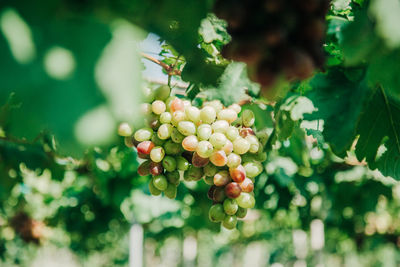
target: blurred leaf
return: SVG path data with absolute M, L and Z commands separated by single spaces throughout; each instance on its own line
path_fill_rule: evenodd
M 312 129 L 306 129 L 306 131 L 307 135 L 311 135 L 312 136 L 317 140 L 317 144 L 320 149 L 322 149 L 325 142 L 322 132 L 318 130 Z

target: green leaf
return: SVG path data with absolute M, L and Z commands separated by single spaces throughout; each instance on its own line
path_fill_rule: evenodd
M 307 134 L 312 136 L 317 140 L 317 144 L 318 148 L 322 149 L 325 142 L 322 132 L 318 130 L 312 129 L 305 129 Z
M 219 19 L 213 14 L 209 14 L 206 18 L 202 20 L 199 32 L 205 43 L 211 43 L 215 41 L 218 41 L 218 43 L 223 44 L 227 44 L 231 39 L 226 29 L 227 25 L 227 22 L 223 20 Z

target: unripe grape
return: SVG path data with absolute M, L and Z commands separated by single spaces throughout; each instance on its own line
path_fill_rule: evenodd
M 169 183 L 167 187 L 164 192 L 164 195 L 170 199 L 175 199 L 177 194 L 177 187 L 173 184 Z
M 196 131 L 196 127 L 194 123 L 189 121 L 182 121 L 178 123 L 178 128 L 179 132 L 186 136 L 193 135 L 195 135 Z
M 150 157 L 152 161 L 157 162 L 161 162 L 165 155 L 165 152 L 163 148 L 161 147 L 155 147 L 151 150 L 150 155 Z
M 226 216 L 223 220 L 222 224 L 225 228 L 230 230 L 235 228 L 237 224 L 237 218 L 234 214 L 233 216 Z
M 184 177 L 185 181 L 197 181 L 201 180 L 204 174 L 203 173 L 202 168 L 198 168 L 192 165 L 190 165 L 188 170 L 184 173 Z
M 267 153 L 262 151 L 262 149 L 261 147 L 257 153 L 256 153 L 254 158 L 256 161 L 263 162 L 266 160 L 267 160 Z
M 184 104 L 182 100 L 178 98 L 175 98 L 171 103 L 170 107 L 170 111 L 173 113 L 177 111 L 182 111 L 183 113 L 184 109 Z
M 179 172 L 175 170 L 175 171 L 170 172 L 166 172 L 166 174 L 165 174 L 169 183 L 174 184 L 176 186 L 178 186 L 180 182 L 180 176 Z
M 150 140 L 153 134 L 153 130 L 150 128 L 144 128 L 137 130 L 134 135 L 135 140 L 139 142 L 146 141 Z
M 154 144 L 156 146 L 162 146 L 165 142 L 166 141 L 161 139 L 157 136 L 159 135 L 153 135 L 151 139 L 151 140 Z
M 189 161 L 184 158 L 185 157 L 179 156 L 177 159 L 177 169 L 181 171 L 185 171 L 188 170 L 190 163 L 189 165 Z
M 231 141 L 227 140 L 226 143 L 222 149 L 224 152 L 225 150 L 226 155 L 228 155 L 232 153 L 233 149 L 233 143 Z
M 235 182 L 230 182 L 232 183 L 228 183 L 225 187 L 225 193 L 228 198 L 232 198 L 233 199 L 239 197 L 241 193 L 241 188 L 239 184 Z
M 254 113 L 250 110 L 244 110 L 241 115 L 242 118 L 242 122 L 244 126 L 249 127 L 253 126 L 254 122 L 255 122 L 255 118 Z
M 243 192 L 249 193 L 253 191 L 254 189 L 254 185 L 251 179 L 247 178 L 245 178 L 245 180 L 241 183 L 239 184 Z
M 204 106 L 209 106 L 214 108 L 214 109 L 217 113 L 223 109 L 223 105 L 222 105 L 221 101 L 217 100 L 212 100 L 214 101 L 209 101 L 205 103 L 204 102 Z
M 161 191 L 163 191 L 167 188 L 168 184 L 167 178 L 163 175 L 157 175 L 152 178 L 152 182 L 155 188 L 156 188 Z
M 229 170 L 231 178 L 236 182 L 239 183 L 243 182 L 246 177 L 246 173 L 245 168 L 241 165 L 240 165 L 235 168 L 230 168 Z
M 164 102 L 160 100 L 157 100 L 152 103 L 152 109 L 153 113 L 157 114 L 158 115 L 159 115 L 164 112 L 166 111 L 166 106 Z
M 221 133 L 225 133 L 227 130 L 229 126 L 229 123 L 227 121 L 223 120 L 216 120 L 211 126 L 214 133 L 218 132 Z
M 256 135 L 259 140 L 264 147 L 268 141 L 269 137 L 268 133 L 268 129 L 264 129 L 256 133 Z
M 165 140 L 171 137 L 172 132 L 173 130 L 173 126 L 170 124 L 162 124 L 159 128 L 157 132 L 157 135 L 160 139 Z
M 200 141 L 201 140 L 205 140 L 205 141 L 209 140 L 210 137 L 212 133 L 212 130 L 211 125 L 207 124 L 201 124 L 197 129 L 197 135 Z
M 220 167 L 225 166 L 227 162 L 227 158 L 226 154 L 223 150 L 220 150 L 213 152 L 211 156 L 210 157 L 210 161 L 215 165 Z
M 211 156 L 213 152 L 213 147 L 211 143 L 207 141 L 200 141 L 197 146 L 196 151 L 198 155 L 204 158 L 207 158 Z
M 133 137 L 125 137 L 124 139 L 124 143 L 127 147 L 131 148 L 135 146 L 137 146 L 138 143 L 137 142 Z M 134 144 L 137 143 L 136 145 Z
M 213 196 L 213 201 L 217 203 L 223 202 L 226 198 L 226 196 L 225 192 L 224 187 L 217 187 L 214 189 Z
M 231 180 L 230 176 L 229 175 L 228 171 L 224 170 L 218 172 L 214 175 L 213 180 L 215 185 L 218 186 L 218 187 L 227 185 Z
M 142 90 L 142 94 L 144 99 L 142 99 L 146 102 L 150 102 L 154 101 L 154 91 L 149 87 L 143 87 Z
M 161 113 L 161 114 L 159 119 L 162 124 L 167 124 L 171 123 L 172 118 L 172 114 L 169 112 L 165 112 Z
M 217 116 L 218 120 L 224 120 L 228 122 L 228 123 L 232 123 L 233 122 L 238 118 L 237 114 L 233 109 L 227 108 L 228 109 L 224 109 L 220 111 L 219 111 Z
M 182 146 L 185 150 L 190 151 L 196 151 L 196 148 L 197 150 L 199 144 L 198 140 L 196 136 L 192 135 L 193 136 L 189 136 L 185 137 L 183 141 L 182 142 Z
M 231 105 L 227 108 L 234 110 L 237 114 L 240 113 L 241 109 L 241 106 L 235 103 Z
M 236 218 L 244 218 L 247 214 L 247 209 L 240 207 L 238 207 L 238 209 L 235 215 L 238 217 Z
M 233 151 L 237 154 L 241 155 L 247 153 L 250 148 L 250 143 L 248 141 L 241 137 L 238 137 L 237 139 L 233 141 Z
M 227 198 L 229 199 L 225 199 L 223 203 L 223 207 L 226 214 L 230 215 L 234 215 L 237 211 L 238 209 L 238 205 L 235 200 L 236 199 L 231 199 Z
M 247 177 L 252 178 L 256 177 L 257 176 L 262 173 L 263 169 L 263 167 L 261 163 L 259 162 L 253 161 L 251 162 L 246 162 L 243 166 L 246 172 Z
M 209 141 L 213 146 L 216 149 L 220 149 L 226 144 L 227 140 L 226 136 L 224 134 L 220 133 L 216 132 L 218 133 L 213 133 L 210 137 Z
M 239 137 L 239 131 L 236 127 L 232 126 L 229 126 L 225 133 L 226 137 L 231 141 L 233 142 L 235 140 Z
M 209 212 L 209 217 L 210 221 L 215 222 L 222 222 L 220 221 L 224 220 L 225 216 L 224 210 L 222 204 L 215 204 L 211 206 Z
M 153 142 L 149 141 L 144 141 L 140 143 L 139 143 L 137 147 L 138 154 L 139 153 L 147 155 L 150 154 L 150 153 L 155 146 Z
M 144 116 L 148 116 L 152 114 L 152 105 L 148 103 L 142 103 L 140 106 L 140 113 Z
M 165 156 L 163 160 L 162 161 L 162 165 L 165 169 L 166 171 L 171 172 L 175 170 L 177 166 L 177 164 L 175 158 L 170 156 Z
M 149 183 L 149 191 L 153 196 L 157 196 L 161 194 L 162 192 L 161 190 L 157 189 L 154 185 L 152 179 Z
M 118 128 L 118 134 L 121 136 L 126 137 L 131 136 L 133 132 L 131 128 L 128 123 L 121 123 Z
M 214 108 L 210 106 L 206 106 L 202 108 L 200 113 L 200 117 L 203 123 L 210 124 L 214 122 L 216 117 L 216 112 Z
M 140 176 L 146 176 L 150 174 L 150 169 L 151 161 L 147 160 L 145 161 L 139 165 L 138 169 L 137 171 Z
M 194 166 L 199 168 L 202 167 L 206 166 L 209 162 L 209 159 L 207 158 L 203 158 L 199 156 L 195 151 L 193 154 L 192 161 L 192 163 Z
M 214 165 L 211 163 L 210 163 L 206 165 L 203 169 L 205 175 L 208 176 L 213 177 L 218 171 L 218 167 Z
M 170 96 L 171 91 L 168 85 L 162 85 L 160 86 L 154 90 L 155 99 L 159 100 L 164 101 Z
M 208 185 L 213 185 L 214 184 L 213 181 L 213 177 L 211 176 L 204 176 L 203 178 L 204 182 Z
M 171 140 L 168 140 L 164 145 L 165 153 L 168 155 L 179 155 L 183 150 L 180 144 L 175 143 Z
M 174 128 L 172 129 L 171 138 L 174 143 L 181 144 L 183 140 L 186 137 L 180 133 L 177 128 Z
M 190 107 L 185 108 L 185 112 L 187 119 L 195 123 L 198 123 L 200 120 L 200 111 L 197 107 L 193 106 L 188 106 Z
M 151 162 L 150 165 L 150 173 L 154 176 L 159 175 L 163 173 L 163 167 L 161 163 Z
M 233 169 L 237 167 L 241 164 L 241 157 L 238 155 L 234 153 L 232 153 L 228 155 L 227 160 L 227 165 L 229 168 L 233 168 Z
M 244 192 L 242 192 L 237 198 L 236 200 L 239 206 L 243 208 L 253 208 L 255 204 L 255 201 L 254 196 L 251 195 L 251 194 Z
M 155 131 L 159 128 L 161 124 L 157 117 L 155 116 L 151 116 L 153 117 L 150 117 L 148 121 L 147 122 L 147 123 L 151 129 L 153 129 Z

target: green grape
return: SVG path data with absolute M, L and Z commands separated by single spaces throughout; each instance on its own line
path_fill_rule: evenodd
M 181 111 L 182 110 L 178 110 L 172 113 L 172 117 L 171 121 L 174 126 L 177 127 L 179 123 L 179 122 L 184 121 L 186 118 L 185 112 Z
M 152 195 L 157 196 L 161 194 L 163 192 L 161 191 L 155 187 L 152 180 L 149 183 L 149 190 Z
M 166 175 L 168 182 L 175 185 L 176 186 L 178 186 L 180 182 L 180 176 L 179 172 L 175 170 L 176 171 L 169 172 L 167 171 L 165 175 Z
M 177 194 L 177 187 L 173 184 L 170 183 L 165 190 L 164 193 L 165 196 L 171 199 L 175 199 Z
M 208 124 L 210 124 L 214 122 L 216 118 L 216 111 L 213 107 L 209 106 L 206 106 L 202 108 L 200 112 L 200 117 L 203 123 Z
M 131 148 L 135 146 L 134 141 L 132 137 L 125 137 L 124 139 L 124 143 L 127 147 Z
M 156 100 L 160 100 L 164 101 L 167 100 L 170 95 L 171 91 L 169 87 L 170 86 L 165 85 L 161 85 L 161 86 L 155 89 L 154 92 L 155 98 Z
M 238 207 L 238 209 L 235 215 L 238 217 L 236 218 L 244 218 L 247 214 L 247 210 L 246 208 Z
M 161 114 L 159 119 L 162 124 L 167 124 L 171 123 L 172 117 L 171 113 L 169 112 L 165 112 L 161 113 Z
M 213 146 L 216 149 L 220 149 L 225 146 L 226 142 L 227 144 L 227 139 L 225 135 L 221 133 L 217 132 L 211 135 L 209 141 Z
M 253 208 L 255 204 L 255 201 L 254 196 L 249 193 L 241 192 L 239 196 L 236 200 L 237 203 L 240 207 L 245 208 Z
M 175 96 L 169 96 L 165 101 L 166 107 L 168 112 L 169 111 L 171 114 L 172 116 L 172 113 L 170 109 L 172 101 L 177 97 Z
M 194 123 L 189 121 L 182 121 L 178 123 L 178 128 L 179 132 L 186 136 L 194 135 L 196 132 L 196 127 Z
M 255 155 L 253 154 L 247 153 L 242 155 L 241 156 L 242 164 L 246 163 L 247 162 L 251 162 L 255 161 Z
M 255 118 L 254 113 L 250 110 L 244 110 L 241 115 L 242 118 L 242 122 L 244 126 L 249 127 L 253 126 L 254 122 L 255 122 Z
M 216 121 L 211 125 L 213 132 L 225 133 L 226 131 L 229 127 L 229 123 L 227 121 L 223 120 L 218 120 Z
M 199 122 L 200 120 L 200 111 L 197 107 L 191 106 L 190 106 L 185 109 L 185 112 L 187 119 L 195 123 Z
M 170 124 L 162 124 L 159 128 L 157 132 L 157 135 L 160 139 L 165 140 L 171 137 L 172 132 L 173 128 L 174 127 Z
M 131 136 L 133 132 L 131 128 L 128 123 L 121 123 L 118 128 L 118 134 L 123 137 L 126 137 Z
M 152 149 L 150 153 L 150 159 L 154 162 L 161 162 L 165 155 L 165 152 L 163 148 L 158 146 Z
M 222 224 L 225 228 L 230 230 L 235 228 L 237 224 L 237 218 L 234 214 L 233 216 L 226 216 L 223 221 Z
M 241 155 L 247 153 L 250 148 L 250 143 L 248 141 L 241 137 L 239 137 L 234 141 L 233 142 L 233 151 L 237 154 Z
M 239 114 L 241 110 L 241 106 L 238 104 L 235 103 L 231 105 L 227 108 L 234 110 L 237 114 Z
M 175 143 L 171 140 L 167 140 L 164 145 L 165 153 L 168 155 L 178 155 L 182 152 L 182 148 L 180 144 Z
M 163 160 L 162 161 L 162 165 L 166 171 L 171 172 L 175 170 L 177 166 L 177 163 L 174 157 L 169 156 L 165 156 Z
M 269 137 L 268 133 L 268 129 L 264 129 L 256 133 L 257 138 L 258 138 L 262 145 L 263 146 L 265 146 L 268 141 Z
M 226 136 L 229 140 L 233 142 L 235 140 L 239 137 L 239 132 L 237 128 L 233 126 L 229 126 L 225 133 Z
M 226 109 L 222 109 L 224 110 L 219 111 L 217 116 L 218 120 L 224 120 L 230 123 L 234 122 L 238 117 L 236 111 L 232 109 L 228 108 Z
M 244 169 L 245 167 L 246 172 L 246 176 L 250 178 L 253 178 L 259 175 L 263 171 L 263 167 L 261 163 L 256 161 L 252 161 L 254 162 L 247 162 L 243 164 Z
M 152 114 L 152 108 L 151 104 L 147 103 L 142 103 L 140 106 L 140 113 L 144 116 L 146 117 Z
M 164 112 L 166 111 L 166 106 L 164 102 L 160 100 L 157 100 L 152 103 L 152 112 L 158 115 L 159 115 Z
M 166 141 L 161 139 L 157 136 L 159 135 L 153 135 L 151 139 L 151 140 L 154 144 L 156 146 L 162 146 L 165 142 Z
M 226 214 L 230 215 L 234 215 L 237 212 L 238 208 L 238 204 L 237 204 L 235 199 L 233 199 L 227 198 L 229 199 L 225 199 L 223 203 L 223 207 Z
M 245 141 L 246 139 L 250 144 L 249 152 L 252 153 L 257 153 L 260 147 L 260 144 L 257 137 L 253 135 L 249 135 L 245 137 Z
M 134 135 L 135 140 L 139 142 L 146 141 L 150 140 L 153 134 L 153 130 L 150 128 L 144 128 L 137 130 Z
M 204 179 L 204 182 L 208 185 L 213 185 L 214 184 L 213 181 L 214 178 L 211 176 L 204 176 L 203 181 Z
M 234 168 L 238 167 L 241 163 L 241 157 L 238 155 L 234 153 L 232 153 L 228 155 L 227 160 L 227 166 L 230 168 Z
M 177 169 L 181 171 L 187 171 L 189 167 L 189 161 L 184 158 L 185 157 L 179 156 L 177 159 Z
M 197 146 L 196 151 L 199 156 L 203 158 L 209 158 L 212 154 L 214 149 L 211 143 L 207 141 L 200 141 Z
M 267 153 L 262 150 L 262 148 L 260 148 L 258 152 L 254 155 L 254 158 L 256 161 L 263 162 L 267 160 Z
M 221 222 L 225 217 L 225 213 L 222 204 L 215 204 L 211 206 L 209 210 L 209 217 L 210 221 L 215 222 Z
M 190 165 L 188 169 L 184 174 L 184 177 L 185 181 L 197 181 L 201 180 L 204 174 L 202 168 L 198 168 L 192 165 Z
M 147 87 L 143 87 L 142 90 L 143 97 L 145 102 L 149 102 L 149 103 L 154 101 L 154 99 L 155 95 L 153 90 L 151 88 Z
M 210 137 L 212 133 L 212 130 L 211 125 L 207 124 L 201 124 L 197 129 L 197 138 L 198 136 L 199 140 L 203 140 L 207 141 Z
M 180 133 L 177 128 L 173 128 L 171 135 L 171 138 L 174 143 L 176 143 L 181 144 L 183 140 L 186 137 Z
M 218 167 L 212 164 L 213 163 L 208 163 L 203 169 L 205 175 L 208 176 L 213 177 L 218 171 Z
M 167 178 L 163 175 L 157 175 L 152 178 L 152 182 L 153 184 L 158 190 L 163 191 L 167 188 L 168 184 L 168 182 Z
M 212 100 L 214 101 L 209 101 L 205 103 L 204 102 L 204 106 L 206 106 L 213 107 L 214 109 L 217 113 L 221 111 L 223 108 L 223 103 L 222 105 L 221 101 L 217 100 Z

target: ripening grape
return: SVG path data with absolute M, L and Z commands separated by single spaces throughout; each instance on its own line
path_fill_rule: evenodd
M 213 222 L 221 222 L 225 217 L 225 213 L 222 205 L 220 204 L 216 204 L 212 205 L 209 211 L 209 219 Z
M 164 169 L 161 163 L 151 162 L 150 165 L 150 173 L 154 176 L 162 174 Z
M 140 176 L 146 176 L 150 174 L 150 166 L 152 162 L 148 160 L 140 164 L 137 171 Z
M 130 127 L 128 123 L 121 123 L 118 128 L 118 134 L 121 136 L 126 137 L 131 136 L 133 132 L 131 127 Z
M 150 140 L 153 134 L 153 130 L 150 128 L 142 128 L 135 132 L 134 136 L 135 140 L 139 142 L 146 141 Z
M 228 155 L 232 153 L 233 149 L 233 143 L 231 141 L 227 140 L 226 141 L 226 142 L 222 149 L 224 152 L 225 150 L 226 155 Z
M 214 185 L 212 185 L 209 189 L 207 193 L 207 197 L 211 200 L 213 200 L 213 198 L 214 192 L 217 187 Z
M 175 199 L 177 194 L 177 187 L 173 184 L 168 184 L 167 188 L 164 191 L 164 195 L 169 198 L 171 199 Z
M 214 149 L 211 143 L 207 141 L 200 141 L 197 146 L 196 151 L 198 155 L 204 158 L 207 158 L 211 156 L 213 152 L 213 148 Z
M 178 171 L 174 171 L 170 172 L 166 172 L 166 174 L 165 174 L 169 183 L 171 184 L 175 184 L 173 185 L 178 186 L 180 182 L 180 175 Z
M 167 188 L 168 184 L 167 178 L 163 175 L 157 175 L 152 178 L 152 182 L 155 188 L 156 188 L 161 191 L 163 191 Z
M 234 229 L 236 227 L 237 223 L 237 217 L 234 215 L 230 215 L 226 216 L 223 220 L 223 221 L 222 225 L 227 229 Z
M 251 194 L 244 192 L 242 192 L 237 198 L 236 200 L 239 206 L 243 208 L 253 208 L 255 204 L 255 201 L 254 196 L 251 195 Z
M 200 119 L 201 119 L 203 123 L 210 124 L 214 122 L 216 118 L 216 111 L 213 107 L 209 106 L 206 106 L 202 108 L 200 112 Z
M 159 119 L 162 124 L 167 124 L 171 123 L 172 117 L 171 113 L 169 112 L 165 112 L 161 113 L 161 114 Z
M 150 157 L 152 161 L 157 162 L 161 162 L 165 155 L 165 153 L 164 148 L 160 147 L 155 147 L 151 150 L 150 155 Z
M 151 150 L 155 147 L 155 144 L 153 142 L 149 141 L 144 141 L 140 143 L 139 143 L 137 147 L 138 154 L 139 153 L 147 155 L 150 154 Z
M 211 125 L 213 132 L 225 133 L 229 127 L 229 123 L 225 120 L 217 120 Z
M 145 154 L 138 152 L 137 154 L 139 158 L 144 159 L 150 159 L 150 155 L 149 154 Z
M 213 192 L 213 201 L 217 203 L 219 203 L 223 202 L 226 198 L 225 190 L 224 187 L 216 187 Z
M 223 170 L 218 172 L 214 175 L 213 180 L 215 185 L 218 186 L 218 187 L 227 185 L 231 180 L 230 175 L 229 177 L 229 172 L 225 170 Z
M 251 192 L 254 190 L 254 185 L 251 179 L 247 178 L 245 178 L 245 180 L 241 183 L 239 184 L 242 190 L 242 192 L 250 193 Z
M 190 163 L 189 165 L 189 161 L 184 158 L 185 157 L 179 156 L 177 159 L 177 169 L 181 171 L 185 171 L 188 170 Z
M 200 120 L 200 111 L 197 107 L 191 106 L 190 106 L 185 109 L 185 112 L 187 119 L 195 123 L 198 123 Z
M 182 146 L 185 150 L 190 151 L 196 151 L 196 150 L 198 147 L 199 143 L 197 137 L 193 135 L 192 135 L 184 138 L 182 142 Z
M 237 198 L 241 195 L 241 188 L 239 184 L 235 182 L 230 182 L 232 183 L 228 183 L 225 187 L 225 193 L 227 197 L 232 199 Z
M 177 166 L 177 164 L 175 158 L 170 156 L 165 156 L 163 160 L 162 161 L 162 165 L 166 171 L 171 172 L 175 170 Z
M 228 167 L 233 169 L 237 167 L 241 164 L 241 157 L 238 155 L 234 153 L 232 153 L 228 155 L 227 160 L 227 165 Z
M 213 152 L 211 156 L 210 157 L 210 161 L 215 165 L 220 167 L 225 166 L 227 162 L 227 158 L 226 153 L 222 150 L 217 151 Z
M 124 139 L 124 143 L 127 147 L 131 148 L 135 146 L 135 144 L 137 141 L 133 139 L 135 138 L 129 137 L 125 137 Z
M 157 135 L 160 139 L 165 140 L 171 137 L 172 132 L 173 130 L 173 126 L 170 124 L 162 124 L 159 128 L 157 132 Z
M 217 132 L 211 135 L 209 141 L 213 146 L 216 149 L 220 149 L 226 145 L 227 139 L 225 135 L 221 133 Z
M 209 139 L 212 134 L 212 130 L 211 125 L 207 124 L 201 124 L 197 129 L 197 135 L 200 141 L 201 140 L 205 140 L 205 141 L 209 140 Z
M 178 123 L 178 128 L 179 132 L 186 136 L 193 135 L 196 133 L 196 127 L 194 123 L 190 121 L 182 121 Z
M 206 166 L 209 162 L 210 161 L 209 158 L 203 158 L 199 156 L 196 152 L 193 153 L 192 162 L 193 166 L 198 167 L 198 168 Z
M 164 112 L 166 111 L 166 106 L 164 102 L 160 100 L 157 100 L 152 103 L 152 112 L 158 115 L 159 115 Z
M 246 172 L 245 168 L 241 165 L 238 166 L 234 168 L 230 168 L 229 171 L 231 177 L 235 182 L 239 183 L 243 182 L 246 177 Z
M 182 100 L 178 98 L 176 98 L 171 102 L 170 107 L 170 111 L 173 113 L 177 111 L 184 111 L 184 104 Z
M 238 210 L 238 204 L 237 204 L 235 199 L 233 199 L 227 198 L 229 199 L 225 199 L 223 203 L 223 207 L 226 214 L 231 215 L 235 215 L 235 214 Z
M 250 148 L 250 143 L 245 139 L 241 137 L 238 137 L 237 139 L 233 141 L 233 151 L 237 154 L 242 155 L 240 154 L 245 154 Z

